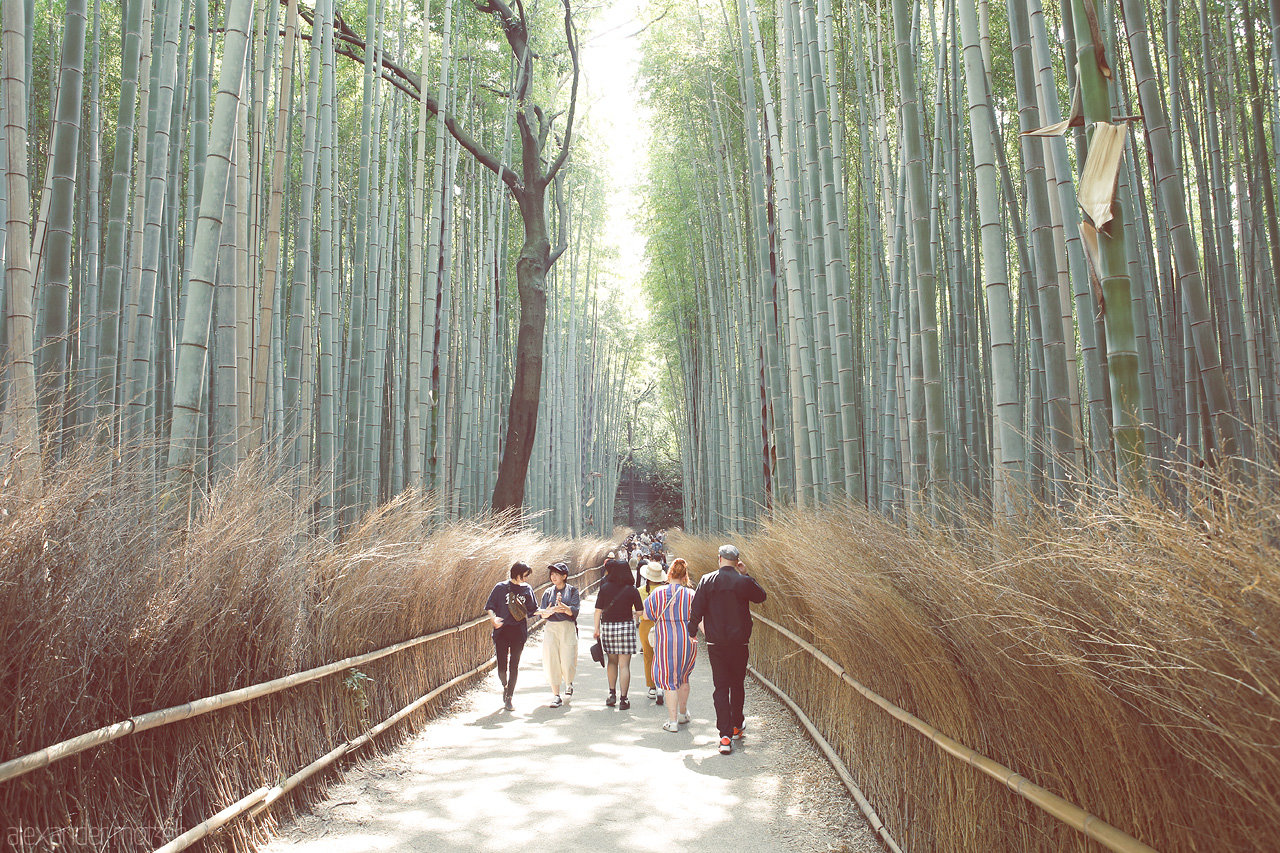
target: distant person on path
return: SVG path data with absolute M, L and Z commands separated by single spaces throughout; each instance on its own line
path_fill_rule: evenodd
M 628 563 L 616 560 L 605 563 L 606 579 L 596 596 L 594 638 L 600 640 L 607 659 L 606 670 L 609 688 L 606 706 L 618 706 L 622 711 L 631 708 L 628 696 L 631 657 L 639 651 L 635 615 L 643 610 L 643 605 L 639 592 L 631 582 Z
M 653 620 L 646 615 L 642 615 L 639 624 L 639 637 L 643 654 L 645 679 L 648 690 L 648 698 L 656 701 L 659 705 L 663 704 L 663 696 L 658 691 L 653 675 L 654 649 L 651 635 L 655 624 Z M 667 581 L 661 565 L 651 560 L 641 566 L 642 584 L 639 588 L 641 598 L 644 602 L 654 591 L 663 587 Z
M 564 695 L 571 696 L 573 692 L 573 682 L 576 672 L 577 650 L 577 620 L 580 610 L 580 593 L 576 587 L 568 583 L 569 569 L 565 563 L 560 562 L 548 566 L 552 586 L 543 592 L 538 615 L 546 618 L 543 639 L 543 656 L 544 670 L 554 693 L 549 707 L 557 708 L 563 705 L 560 687 L 564 686 Z
M 504 708 L 509 711 L 514 710 L 512 699 L 516 683 L 521 655 L 528 636 L 528 616 L 535 613 L 536 606 L 532 589 L 527 582 L 533 570 L 523 562 L 515 562 L 510 569 L 510 579 L 495 585 L 488 598 L 485 607 L 494 627 L 492 634 L 497 662 L 496 666 L 498 677 L 503 687 Z
M 688 635 L 696 638 L 699 624 L 704 631 L 713 678 L 713 697 L 720 739 L 719 752 L 726 755 L 732 753 L 733 741 L 741 738 L 744 724 L 744 686 L 752 624 L 750 603 L 763 603 L 767 596 L 762 587 L 746 573 L 737 548 L 729 543 L 719 548 L 719 569 L 702 577 L 694 597 L 688 622 Z
M 645 599 L 645 616 L 655 623 L 653 672 L 656 683 L 668 696 L 666 704 L 669 720 L 663 726 L 664 731 L 677 732 L 680 724 L 689 722 L 688 701 L 690 688 L 689 679 L 695 665 L 697 650 L 696 640 L 690 636 L 688 626 L 695 592 L 688 586 L 689 580 L 685 560 L 676 557 L 671 566 L 666 586 L 658 588 Z

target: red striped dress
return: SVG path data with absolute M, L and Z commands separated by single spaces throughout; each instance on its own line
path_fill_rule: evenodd
M 653 638 L 654 653 L 653 674 L 657 686 L 664 690 L 674 690 L 688 681 L 695 664 L 697 649 L 696 641 L 688 635 L 687 627 L 694 591 L 676 584 L 668 584 L 652 592 L 645 600 L 645 616 L 655 623 Z

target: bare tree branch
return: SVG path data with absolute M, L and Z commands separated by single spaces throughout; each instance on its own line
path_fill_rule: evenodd
M 573 24 L 569 0 L 563 0 L 565 11 L 565 31 L 573 66 L 573 81 L 565 133 L 558 156 L 549 169 L 547 175 L 547 179 L 554 179 L 566 161 L 569 153 L 575 112 L 579 79 L 579 59 L 578 42 Z
M 554 179 L 554 194 L 558 215 L 558 246 L 550 252 L 548 263 L 548 267 L 554 264 L 566 250 L 568 245 L 568 213 L 567 206 L 563 191 L 562 181 L 558 175 Z
M 432 114 L 443 117 L 446 127 L 457 142 L 484 166 L 499 176 L 512 191 L 518 193 L 523 192 L 525 187 L 518 174 L 467 132 L 459 123 L 456 117 L 446 111 L 442 111 L 437 101 L 428 93 L 423 93 L 420 76 L 387 57 L 386 51 L 380 51 L 382 67 L 392 73 L 380 75 L 407 95 L 424 103 Z M 335 31 L 341 40 L 352 47 L 347 49 L 335 47 L 336 53 L 362 63 L 365 58 L 354 51 L 356 47 L 362 52 L 367 49 L 366 42 L 336 15 L 335 20 Z M 314 28 L 314 11 L 309 14 L 300 9 L 300 13 Z

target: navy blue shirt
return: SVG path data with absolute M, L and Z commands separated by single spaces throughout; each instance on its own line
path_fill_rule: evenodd
M 722 566 L 717 571 L 703 576 L 694 596 L 688 626 L 689 635 L 695 638 L 700 620 L 708 644 L 746 645 L 752 633 L 751 603 L 763 603 L 767 596 L 762 587 L 747 574 Z
M 559 613 L 553 614 L 546 618 L 548 622 L 576 622 L 580 609 L 580 594 L 578 589 L 567 582 L 563 590 L 557 590 L 554 585 L 545 590 L 542 596 L 540 609 L 548 609 L 555 605 L 557 592 L 561 597 L 561 603 L 571 608 L 573 612 L 572 616 Z
M 537 608 L 531 587 L 527 584 L 519 583 L 510 580 L 496 584 L 489 596 L 484 609 L 492 612 L 503 620 L 503 626 L 493 630 L 518 630 L 527 634 L 528 626 L 528 618 L 532 617 Z M 523 600 L 527 616 L 525 620 L 516 620 L 512 618 L 509 604 L 517 597 Z

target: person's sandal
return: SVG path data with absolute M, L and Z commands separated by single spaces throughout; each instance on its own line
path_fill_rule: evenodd
M 675 733 L 679 731 L 679 726 L 677 722 L 673 721 L 669 721 L 664 723 L 662 727 L 664 731 Z

